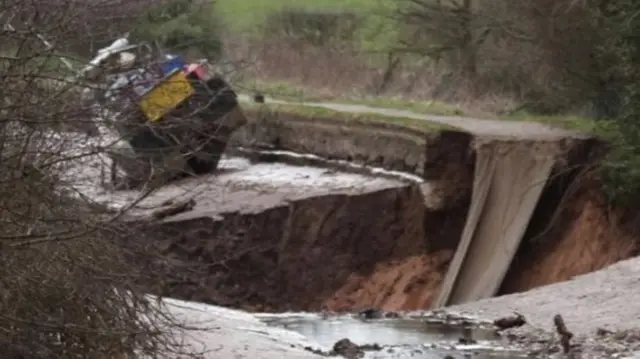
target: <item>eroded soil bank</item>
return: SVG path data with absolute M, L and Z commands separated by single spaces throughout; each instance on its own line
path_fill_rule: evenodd
M 569 280 L 577 276 L 599 270 L 619 261 L 638 256 L 640 233 L 638 226 L 638 214 L 609 205 L 598 177 L 597 169 L 589 168 L 580 168 L 580 162 L 585 163 L 601 155 L 598 149 L 592 147 L 591 152 L 573 158 L 573 171 L 557 169 L 555 180 L 548 185 L 530 224 L 526 238 L 520 247 L 500 290 L 501 294 L 506 294 L 520 292 L 546 285 Z
M 325 302 L 342 284 L 351 273 L 358 271 L 365 273 L 377 264 L 390 258 L 402 258 L 412 254 L 425 252 L 424 230 L 420 224 L 424 212 L 418 188 L 414 186 L 405 186 L 359 195 L 329 195 L 296 201 L 286 206 L 279 206 L 253 214 L 225 214 L 222 220 L 204 217 L 161 224 L 151 235 L 159 239 L 158 244 L 187 270 L 178 273 L 172 266 L 167 267 L 168 295 L 179 298 L 258 311 L 320 310 Z
M 442 223 L 439 218 L 464 218 L 464 206 L 446 210 L 428 210 L 424 203 L 424 191 L 419 184 L 396 181 L 395 185 L 379 189 L 353 187 L 337 194 L 329 193 L 276 203 L 270 207 L 252 211 L 249 201 L 240 211 L 217 211 L 215 216 L 195 210 L 186 217 L 166 220 L 140 229 L 149 244 L 148 253 L 156 253 L 170 261 L 148 263 L 151 270 L 166 278 L 163 288 L 152 288 L 152 292 L 183 299 L 255 311 L 299 311 L 344 310 L 373 305 L 391 309 L 410 309 L 427 307 L 438 286 L 447 261 L 452 251 L 446 247 L 456 246 L 445 241 L 454 241 L 459 237 L 460 223 Z M 430 243 L 438 244 L 439 250 L 430 248 Z M 250 200 L 250 194 L 243 199 Z
M 154 288 L 154 292 L 179 298 L 257 311 L 345 311 L 374 306 L 387 310 L 427 309 L 436 295 L 460 237 L 470 201 L 475 155 L 470 134 L 459 131 L 424 132 L 386 124 L 372 125 L 366 121 L 314 118 L 284 113 L 249 113 L 250 124 L 234 137 L 231 147 L 312 154 L 328 159 L 348 161 L 411 173 L 423 179 L 383 189 L 314 196 L 278 203 L 256 210 L 237 210 L 158 223 L 144 230 L 149 246 L 170 260 L 150 264 L 157 273 L 168 278 L 163 288 Z M 595 270 L 636 253 L 635 237 L 625 224 L 630 221 L 620 211 L 605 207 L 597 178 L 566 169 L 580 168 L 598 158 L 598 143 L 584 143 L 557 166 L 535 212 L 522 245 L 501 288 L 501 293 L 510 293 L 569 279 L 575 275 Z M 244 197 L 247 207 L 251 207 L 251 194 Z

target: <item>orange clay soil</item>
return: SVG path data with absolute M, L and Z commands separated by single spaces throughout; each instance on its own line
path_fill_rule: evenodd
M 575 276 L 595 271 L 619 261 L 636 255 L 638 248 L 636 231 L 628 225 L 638 221 L 624 215 L 620 209 L 612 209 L 607 203 L 597 180 L 584 179 L 573 192 L 568 194 L 553 223 L 521 247 L 502 285 L 501 294 L 505 294 L 524 291 L 541 286 L 568 280 Z
M 397 260 L 379 263 L 371 274 L 364 276 L 356 274 L 351 274 L 345 283 L 325 304 L 326 309 L 332 311 L 342 311 L 366 307 L 375 307 L 391 311 L 423 309 L 428 308 L 432 299 L 437 293 L 446 270 L 447 265 L 452 256 L 453 252 L 449 250 L 442 250 L 431 254 L 419 255 Z

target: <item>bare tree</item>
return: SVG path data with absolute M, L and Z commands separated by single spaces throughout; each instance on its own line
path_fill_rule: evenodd
M 477 1 L 468 0 L 454 1 L 409 0 L 406 4 L 399 6 L 397 16 L 399 20 L 407 26 L 407 35 L 400 49 L 409 52 L 419 53 L 437 59 L 447 57 L 459 66 L 464 76 L 474 78 L 477 73 L 477 57 L 478 47 L 487 35 L 479 32 L 480 25 L 478 21 L 480 18 L 475 10 Z
M 527 103 L 532 111 L 552 112 L 582 105 L 599 87 L 599 77 L 602 71 L 593 57 L 602 41 L 602 36 L 592 15 L 588 2 L 541 0 L 526 2 L 475 0 L 405 0 L 399 8 L 395 18 L 408 29 L 399 46 L 401 51 L 424 55 L 436 60 L 441 60 L 465 80 L 481 86 L 479 90 L 509 93 L 519 100 Z
M 0 91 L 0 351 L 5 358 L 120 358 L 136 356 L 159 357 L 184 350 L 168 335 L 177 325 L 157 303 L 149 300 L 141 283 L 158 282 L 163 280 L 143 271 L 130 259 L 143 255 L 151 256 L 144 244 L 122 246 L 119 241 L 135 229 L 125 220 L 127 207 L 115 212 L 88 199 L 79 188 L 96 179 L 95 170 L 88 165 L 105 166 L 100 161 L 104 146 L 78 132 L 79 124 L 91 122 L 91 110 L 78 97 L 85 86 L 64 64 L 60 50 L 90 45 L 94 39 L 81 34 L 110 34 L 127 31 L 127 27 L 115 26 L 136 19 L 137 13 L 132 8 L 146 3 L 115 0 L 95 1 L 9 1 L 0 4 L 0 18 L 5 25 L 0 34 L 0 75 L 3 85 Z

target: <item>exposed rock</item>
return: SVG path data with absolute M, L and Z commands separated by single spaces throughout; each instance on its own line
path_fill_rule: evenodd
M 363 350 L 357 345 L 349 340 L 345 338 L 338 341 L 334 344 L 333 349 L 333 354 L 342 356 L 348 359 L 353 359 L 362 358 L 365 354 Z
M 384 317 L 384 312 L 381 310 L 377 308 L 368 308 L 358 312 L 358 316 L 364 319 L 379 319 Z
M 501 317 L 503 318 L 496 319 L 493 323 L 499 330 L 503 330 L 516 327 L 519 327 L 526 324 L 526 320 L 524 316 L 518 313 L 515 313 L 515 316 Z
M 348 359 L 356 359 L 364 357 L 366 351 L 378 351 L 382 349 L 381 345 L 375 344 L 358 345 L 349 340 L 350 339 L 345 338 L 338 341 L 334 344 L 333 349 L 329 354 L 332 355 L 340 355 Z

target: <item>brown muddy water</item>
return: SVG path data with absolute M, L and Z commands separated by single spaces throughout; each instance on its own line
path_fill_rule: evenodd
M 336 342 L 346 338 L 360 346 L 378 345 L 378 350 L 367 350 L 364 358 L 396 359 L 405 358 L 432 359 L 438 358 L 459 359 L 465 358 L 488 359 L 511 359 L 527 357 L 526 353 L 516 348 L 509 348 L 501 336 L 488 324 L 475 323 L 465 320 L 444 320 L 440 318 L 410 317 L 395 318 L 365 319 L 355 315 L 326 316 L 307 313 L 285 313 L 281 314 L 255 314 L 258 318 L 268 325 L 282 328 L 302 334 L 318 346 L 309 348 L 328 353 Z

